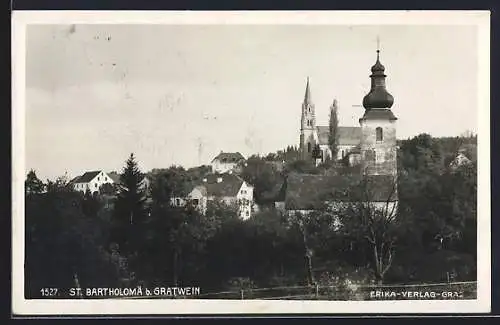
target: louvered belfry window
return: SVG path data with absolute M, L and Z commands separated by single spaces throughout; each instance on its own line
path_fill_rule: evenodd
M 377 127 L 376 130 L 376 141 L 379 142 L 383 141 L 383 131 L 381 127 Z

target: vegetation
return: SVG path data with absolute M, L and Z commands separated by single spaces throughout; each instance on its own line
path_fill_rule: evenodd
M 330 108 L 329 123 L 329 135 L 328 142 L 332 155 L 332 157 L 337 157 L 338 149 L 338 136 L 339 138 L 338 131 L 338 112 L 337 103 L 338 102 L 334 101 Z
M 323 168 L 297 160 L 292 147 L 265 157 L 251 156 L 241 171 L 241 176 L 255 186 L 255 199 L 263 207 L 248 220 L 238 219 L 235 207 L 216 202 L 209 205 L 204 216 L 194 206 L 176 207 L 170 205 L 170 197 L 186 190 L 185 183 L 199 181 L 210 170 L 206 168 L 186 169 L 175 167 L 150 172 L 151 187 L 147 193 L 141 185 L 144 175 L 139 169 L 134 155 L 129 157 L 121 174 L 120 189 L 106 188 L 96 196 L 75 191 L 61 178 L 43 183 L 37 177 L 35 171 L 29 171 L 26 181 L 26 297 L 39 297 L 42 287 L 102 287 L 174 285 L 199 286 L 207 293 L 242 288 L 326 283 L 339 285 L 346 279 L 392 283 L 435 282 L 476 279 L 476 227 L 477 165 L 475 160 L 457 168 L 449 168 L 449 158 L 465 143 L 475 143 L 469 138 L 436 139 L 424 134 L 400 142 L 398 195 L 399 207 L 397 215 L 384 215 L 368 205 L 353 203 L 334 213 L 326 207 L 307 215 L 286 215 L 264 203 L 272 202 L 272 194 L 277 191 L 290 172 L 324 173 Z M 105 203 L 113 196 L 113 204 Z

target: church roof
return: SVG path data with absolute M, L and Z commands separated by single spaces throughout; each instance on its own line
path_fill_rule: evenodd
M 361 127 L 345 127 L 339 126 L 337 130 L 339 135 L 338 140 L 338 145 L 359 145 L 361 138 Z M 317 126 L 319 143 L 321 145 L 327 145 L 330 132 L 329 126 Z

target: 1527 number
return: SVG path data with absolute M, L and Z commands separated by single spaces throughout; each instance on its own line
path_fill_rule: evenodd
M 41 291 L 40 292 L 42 296 L 43 297 L 52 297 L 57 296 L 58 292 L 58 289 L 56 288 L 43 288 L 39 290 Z

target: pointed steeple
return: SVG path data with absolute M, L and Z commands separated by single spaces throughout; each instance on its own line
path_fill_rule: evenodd
M 309 81 L 309 77 L 307 77 L 306 90 L 305 89 L 304 103 L 307 104 L 311 104 L 312 102 L 310 90 Z
M 338 102 L 336 98 L 332 100 L 334 101 L 333 102 L 331 106 L 333 108 L 337 108 L 338 106 Z

